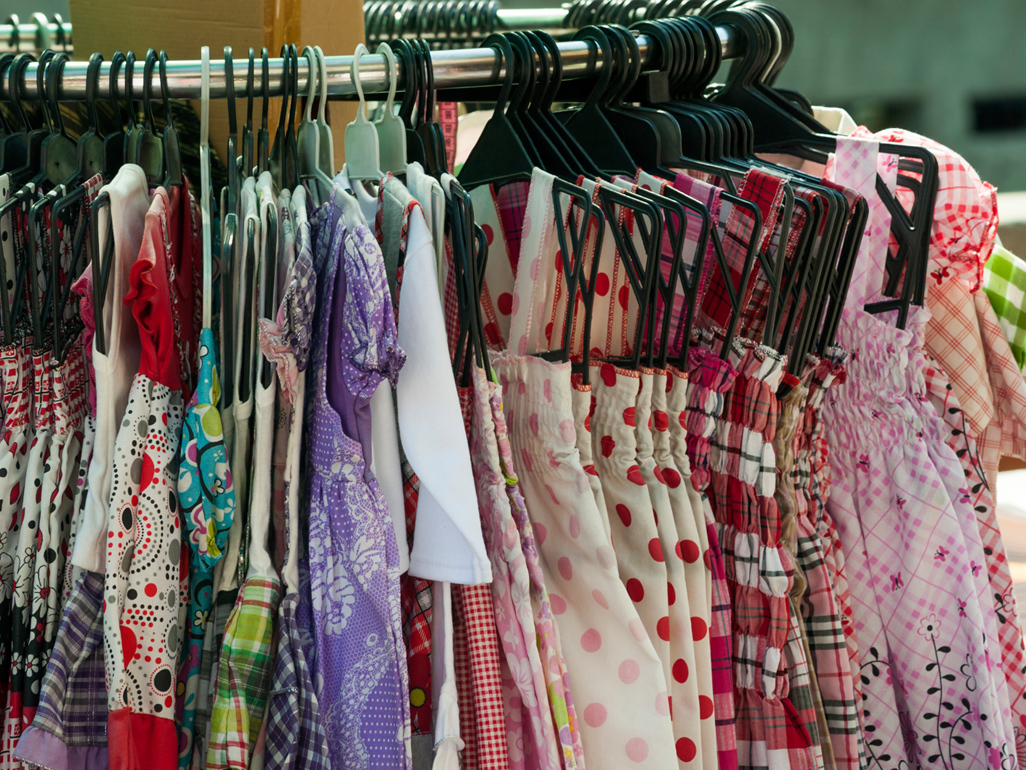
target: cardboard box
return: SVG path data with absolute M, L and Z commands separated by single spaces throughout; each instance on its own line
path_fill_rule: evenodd
M 320 45 L 327 55 L 348 55 L 364 40 L 363 0 L 176 0 L 172 4 L 162 0 L 70 0 L 76 60 L 86 61 L 92 52 L 99 51 L 108 61 L 115 50 L 134 51 L 140 66 L 148 48 L 165 49 L 170 59 L 199 60 L 202 45 L 210 46 L 211 59 L 222 59 L 224 45 L 232 46 L 236 73 L 245 72 L 248 66 L 248 48 L 253 47 L 257 53 L 256 64 L 259 68 L 259 50 L 266 45 L 271 56 L 277 56 L 283 43 L 296 43 L 300 51 L 307 45 Z M 330 104 L 329 118 L 333 131 L 336 164 L 340 169 L 344 158 L 344 127 L 356 114 L 356 103 L 334 102 Z M 211 146 L 223 159 L 228 135 L 227 108 L 223 98 L 211 102 Z M 272 141 L 280 110 L 280 99 L 272 99 L 269 112 L 269 125 Z M 245 118 L 246 105 L 245 92 L 236 92 L 236 110 L 240 131 Z M 257 99 L 254 109 L 254 129 L 258 128 L 261 102 Z

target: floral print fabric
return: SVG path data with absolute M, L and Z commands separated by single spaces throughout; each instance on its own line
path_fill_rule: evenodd
M 191 760 L 196 701 L 199 689 L 199 672 L 204 642 L 206 620 L 212 608 L 213 596 L 213 568 L 223 555 L 235 509 L 234 492 L 224 444 L 219 410 L 220 388 L 215 362 L 216 354 L 213 333 L 209 328 L 201 331 L 199 383 L 190 403 L 184 423 L 177 487 L 190 548 L 189 573 L 189 600 L 186 625 L 185 658 L 178 674 L 182 695 L 178 702 L 180 738 L 179 768 L 186 770 Z
M 404 359 L 396 343 L 396 330 L 380 249 L 356 208 L 357 204 L 336 184 L 331 197 L 332 215 L 315 235 L 318 288 L 317 310 L 309 378 L 311 393 L 307 416 L 310 593 L 319 685 L 318 698 L 333 767 L 367 768 L 379 765 L 410 767 L 407 673 L 400 621 L 398 555 L 391 522 L 374 478 L 367 470 L 360 441 L 345 432 L 344 423 L 353 421 L 356 399 L 367 400 L 383 378 L 395 379 Z M 348 401 L 352 411 L 344 415 L 337 408 Z

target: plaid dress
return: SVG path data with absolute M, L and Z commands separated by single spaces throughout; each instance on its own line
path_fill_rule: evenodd
M 41 688 L 39 705 L 32 723 L 24 732 L 15 751 L 16 758 L 30 765 L 65 770 L 76 767 L 98 769 L 107 766 L 106 703 L 107 698 L 102 651 L 102 623 L 103 577 L 86 571 L 76 584 L 65 606 L 64 614 Z M 63 758 L 62 764 L 56 761 L 57 756 Z
M 776 463 L 772 444 L 778 415 L 776 391 L 783 375 L 784 360 L 771 349 L 738 340 L 733 347 L 738 375 L 727 394 L 712 445 L 710 469 L 710 500 L 717 525 L 733 606 L 735 692 L 737 700 L 737 742 L 739 767 L 816 767 L 811 739 L 788 696 L 788 678 L 784 651 L 790 626 L 790 589 L 789 558 L 780 545 L 781 522 L 774 494 Z
M 733 625 L 731 601 L 720 543 L 707 490 L 710 479 L 710 453 L 719 418 L 724 407 L 724 393 L 729 390 L 738 373 L 731 365 L 708 350 L 693 346 L 689 351 L 689 377 L 687 386 L 686 447 L 693 487 L 700 492 L 708 539 L 708 549 L 705 554 L 710 573 L 710 648 L 717 744 L 720 770 L 732 770 L 738 767 L 733 669 Z

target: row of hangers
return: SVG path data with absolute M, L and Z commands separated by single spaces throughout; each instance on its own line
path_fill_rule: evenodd
M 687 4 L 709 15 L 634 21 L 631 30 L 613 24 L 579 29 L 573 38 L 590 41 L 597 47 L 602 67 L 591 81 L 563 82 L 556 41 L 542 32 L 515 32 L 486 39 L 506 64 L 506 78 L 499 88 L 454 90 L 443 98 L 496 102 L 495 111 L 458 176 L 465 188 L 527 180 L 536 166 L 559 178 L 558 192 L 568 196 L 580 222 L 599 217 L 615 224 L 609 229 L 642 313 L 629 365 L 668 363 L 669 312 L 656 327 L 657 296 L 665 308 L 681 293 L 687 310 L 682 349 L 672 363 L 685 366 L 700 273 L 706 238 L 726 276 L 723 246 L 703 204 L 668 187 L 663 195 L 600 186 L 597 208 L 576 181 L 580 175 L 606 181 L 617 175 L 632 177 L 638 167 L 670 182 L 680 168 L 716 175 L 726 189 L 722 198 L 743 211 L 758 234 L 762 224 L 757 206 L 734 195 L 734 184 L 748 169 L 757 168 L 789 178 L 777 231 L 779 247 L 758 251 L 751 242 L 739 283 L 726 287 L 734 310 L 720 353 L 726 356 L 737 326 L 747 283 L 758 278 L 770 284 L 762 342 L 789 355 L 791 372 L 799 371 L 808 352 L 822 354 L 835 337 L 868 212 L 864 199 L 851 206 L 841 191 L 812 176 L 763 161 L 755 152 L 785 153 L 824 162 L 837 137 L 815 121 L 798 96 L 771 87 L 793 45 L 793 30 L 781 12 L 761 2 Z M 936 159 L 921 148 L 884 144 L 880 152 L 900 156 L 898 184 L 912 191 L 914 203 L 908 214 L 879 177 L 876 189 L 891 211 L 896 248 L 888 257 L 887 300 L 866 307 L 871 312 L 897 311 L 896 324 L 904 326 L 911 304 L 923 304 L 928 239 L 937 179 Z M 564 274 L 571 296 L 580 288 L 585 329 L 589 327 L 596 264 L 586 266 L 578 245 L 584 238 L 572 233 L 570 250 L 563 242 Z M 715 25 L 730 25 L 742 36 L 745 55 L 732 66 L 726 86 L 713 90 L 709 86 L 721 63 L 721 43 Z M 697 215 L 700 246 L 687 266 L 680 253 L 688 226 Z M 665 279 L 658 267 L 664 231 L 674 248 L 671 279 Z M 641 74 L 643 59 L 634 32 L 646 35 L 657 71 Z M 630 4 L 589 4 L 593 15 L 622 13 Z M 783 258 L 791 227 L 800 228 L 794 257 Z M 636 240 L 623 224 L 622 209 L 628 210 L 641 233 Z M 548 354 L 564 362 L 569 356 L 567 333 L 563 347 Z M 556 101 L 582 101 L 579 107 L 553 112 Z M 476 335 L 473 345 L 485 350 L 484 334 Z M 586 378 L 588 349 L 579 367 Z

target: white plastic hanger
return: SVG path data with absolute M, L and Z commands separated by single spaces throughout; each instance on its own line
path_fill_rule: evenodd
M 317 121 L 320 134 L 319 149 L 319 166 L 328 178 L 332 180 L 336 172 L 333 137 L 331 129 L 326 119 L 326 113 L 328 98 L 328 78 L 325 54 L 320 46 L 314 46 L 314 52 L 318 63 L 320 92 L 319 111 Z
M 378 134 L 374 124 L 367 119 L 367 107 L 359 72 L 359 64 L 361 57 L 370 51 L 362 42 L 356 48 L 350 68 L 351 79 L 356 88 L 359 100 L 358 111 L 355 119 L 347 126 L 345 136 L 346 171 L 349 180 L 380 180 L 384 175 L 380 168 Z
M 398 78 L 398 69 L 396 59 L 390 46 L 381 42 L 375 52 L 384 56 L 389 78 L 389 91 L 386 103 L 382 114 L 375 123 L 378 135 L 381 167 L 384 171 L 396 174 L 405 173 L 407 153 L 405 125 L 394 111 L 394 101 Z
M 332 180 L 319 166 L 319 146 L 321 139 L 319 126 L 312 118 L 313 105 L 318 79 L 318 63 L 312 47 L 307 46 L 303 52 L 308 68 L 308 91 L 305 113 L 298 130 L 298 145 L 300 178 L 308 182 L 314 205 L 318 206 L 330 196 Z
M 212 299 L 213 295 L 212 280 L 213 271 L 212 266 L 211 207 L 211 187 L 209 131 L 210 95 L 210 66 L 209 47 L 204 45 L 201 49 L 201 112 L 200 155 L 201 187 L 201 226 L 202 248 L 202 324 L 204 329 L 212 328 Z

